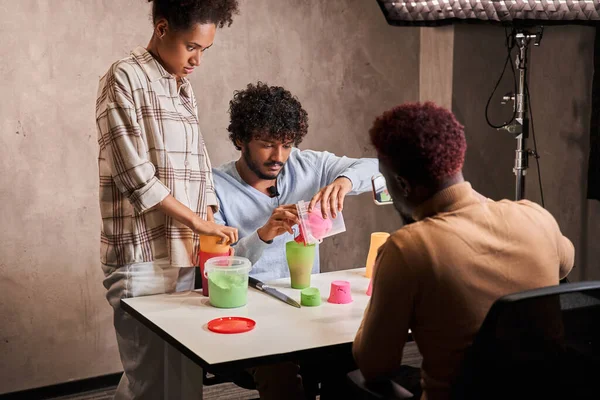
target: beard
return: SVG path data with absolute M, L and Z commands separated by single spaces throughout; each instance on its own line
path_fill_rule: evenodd
M 246 144 L 242 155 L 246 164 L 251 171 L 260 179 L 265 180 L 273 180 L 277 178 L 282 169 L 284 165 L 283 163 L 274 162 L 262 164 L 264 165 L 262 166 L 269 167 L 278 165 L 282 167 L 278 172 L 274 173 L 262 172 L 259 163 L 252 159 L 249 149 Z

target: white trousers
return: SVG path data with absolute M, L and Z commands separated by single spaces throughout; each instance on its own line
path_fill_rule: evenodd
M 132 400 L 136 399 L 151 400 L 161 400 L 166 398 L 164 385 L 165 367 L 164 356 L 166 343 L 156 334 L 121 309 L 119 299 L 158 294 L 192 290 L 194 285 L 194 268 L 174 268 L 170 266 L 167 260 L 161 259 L 153 262 L 139 263 L 118 267 L 102 266 L 105 276 L 104 285 L 107 290 L 106 298 L 114 310 L 114 325 L 116 333 L 117 341 L 124 372 L 116 392 L 115 400 Z

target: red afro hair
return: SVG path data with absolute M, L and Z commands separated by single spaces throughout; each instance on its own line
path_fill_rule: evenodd
M 376 149 L 380 158 L 384 160 L 393 168 L 394 172 L 412 182 L 426 184 L 435 184 L 460 172 L 463 166 L 466 149 L 466 141 L 463 127 L 451 112 L 430 102 L 424 103 L 407 103 L 391 109 L 376 119 L 369 133 L 372 143 Z

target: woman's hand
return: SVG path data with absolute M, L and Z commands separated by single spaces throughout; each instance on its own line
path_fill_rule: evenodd
M 232 244 L 238 242 L 238 232 L 237 228 L 235 228 L 217 224 L 217 223 L 210 221 L 206 221 L 199 218 L 196 222 L 191 228 L 195 233 L 203 235 L 220 237 L 222 239 L 217 243 L 222 244 Z
M 214 222 L 213 210 L 207 211 L 207 220 L 204 220 L 191 210 L 169 194 L 164 200 L 157 204 L 156 208 L 177 221 L 187 226 L 198 234 L 221 237 L 219 244 L 232 244 L 238 241 L 238 232 L 237 228 L 220 225 Z

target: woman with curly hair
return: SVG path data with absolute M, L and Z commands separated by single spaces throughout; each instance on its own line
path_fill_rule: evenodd
M 114 323 L 124 372 L 115 399 L 162 399 L 165 395 L 162 385 L 164 372 L 163 353 L 164 342 L 147 328 L 124 313 L 120 306 L 121 298 L 193 289 L 200 234 L 220 237 L 222 242 L 237 242 L 237 229 L 216 224 L 212 215 L 218 208 L 209 159 L 198 125 L 196 100 L 188 78 L 200 65 L 204 52 L 212 46 L 217 28 L 231 25 L 234 14 L 238 13 L 238 0 L 150 0 L 152 4 L 153 31 L 148 47 L 138 47 L 127 57 L 114 63 L 100 80 L 96 109 L 99 150 L 99 190 L 102 221 L 101 236 L 101 262 L 105 276 L 104 285 L 107 289 L 107 298 L 114 310 Z
M 417 398 L 434 400 L 453 398 L 450 391 L 460 370 L 465 351 L 471 344 L 492 304 L 503 295 L 556 284 L 574 267 L 574 246 L 561 232 L 553 216 L 537 204 L 526 200 L 516 202 L 508 200 L 493 201 L 478 194 L 463 177 L 462 170 L 465 157 L 466 141 L 463 127 L 451 112 L 430 102 L 404 104 L 387 111 L 376 119 L 370 131 L 370 138 L 378 154 L 380 168 L 398 213 L 412 215 L 416 221 L 394 232 L 379 252 L 373 275 L 372 296 L 353 344 L 353 350 L 357 365 L 368 382 L 396 374 Z M 403 350 L 410 328 L 423 358 L 421 370 L 401 365 Z

